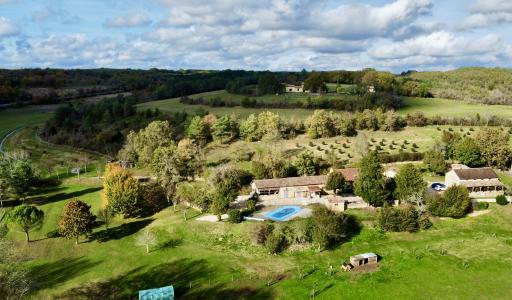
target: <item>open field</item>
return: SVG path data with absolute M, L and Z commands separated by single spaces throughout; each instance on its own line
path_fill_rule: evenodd
M 445 117 L 474 117 L 478 112 L 482 118 L 484 118 L 494 115 L 505 118 L 512 118 L 512 106 L 502 105 L 491 105 L 468 103 L 460 101 L 435 98 L 405 98 L 404 102 L 404 106 L 397 111 L 403 115 L 418 111 L 422 112 L 428 116 L 432 116 L 437 115 Z M 139 109 L 158 108 L 163 111 L 176 112 L 181 111 L 190 112 L 194 112 L 200 109 L 216 114 L 220 115 L 233 113 L 242 117 L 244 117 L 252 113 L 257 113 L 269 110 L 280 114 L 285 118 L 289 118 L 304 119 L 311 114 L 313 110 L 301 109 L 273 109 L 233 107 L 212 107 L 204 105 L 191 105 L 180 103 L 178 98 L 169 99 L 144 103 L 139 105 Z M 269 95 L 255 98 L 264 101 L 271 102 L 279 99 L 289 101 L 305 101 L 309 95 L 300 93 L 292 93 L 281 95 Z M 201 97 L 206 99 L 217 97 L 231 101 L 241 101 L 245 96 L 230 94 L 225 91 L 216 91 L 189 96 L 192 98 Z M 338 95 L 329 95 L 323 97 L 341 97 Z
M 424 113 L 425 115 L 430 116 L 438 115 L 446 117 L 475 117 L 478 112 L 483 119 L 492 115 L 510 119 L 512 116 L 512 106 L 508 105 L 489 105 L 473 103 L 469 103 L 456 100 L 452 100 L 437 98 L 406 98 L 404 107 L 398 110 L 399 113 L 404 114 L 420 111 Z

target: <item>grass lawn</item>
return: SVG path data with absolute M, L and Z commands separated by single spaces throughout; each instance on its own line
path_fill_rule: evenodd
M 33 242 L 27 245 L 23 242 L 23 233 L 11 232 L 9 236 L 17 241 L 19 251 L 32 260 L 27 263 L 38 283 L 36 291 L 30 296 L 34 299 L 62 298 L 67 299 L 110 298 L 135 299 L 137 290 L 173 284 L 179 299 L 245 299 L 301 299 L 308 298 L 313 289 L 319 299 L 333 299 L 337 298 L 382 299 L 458 299 L 462 298 L 505 299 L 512 293 L 509 276 L 512 242 L 512 206 L 500 207 L 492 205 L 489 214 L 457 220 L 435 220 L 434 229 L 414 234 L 406 233 L 380 233 L 369 225 L 350 241 L 336 249 L 318 253 L 313 250 L 287 251 L 277 256 L 268 256 L 262 247 L 251 245 L 248 235 L 256 223 L 245 222 L 241 224 L 217 223 L 204 223 L 191 219 L 184 221 L 180 207 L 175 214 L 171 207 L 151 217 L 143 219 L 116 219 L 108 231 L 103 227 L 96 228 L 91 239 L 82 238 L 78 246 L 71 240 L 44 237 L 47 233 L 55 229 L 63 206 L 70 199 L 76 197 L 91 204 L 95 213 L 100 204 L 100 182 L 93 179 L 67 179 L 61 186 L 43 191 L 39 196 L 46 198 L 40 205 L 46 216 L 43 228 L 32 235 Z M 340 263 L 351 255 L 372 250 L 382 257 L 379 269 L 373 273 L 342 273 L 339 269 Z M 158 234 L 159 244 L 147 255 L 144 248 L 135 244 L 136 235 L 145 228 L 151 228 Z M 374 217 L 362 211 L 348 211 L 368 224 Z M 328 265 L 334 265 L 334 275 L 327 275 Z M 299 271 L 306 275 L 299 281 Z
M 483 120 L 484 119 L 492 115 L 510 119 L 512 116 L 512 106 L 506 105 L 490 105 L 470 103 L 461 101 L 436 98 L 405 98 L 405 106 L 398 110 L 399 113 L 404 114 L 420 111 L 424 113 L 425 115 L 430 116 L 438 115 L 446 117 L 475 117 L 478 112 Z

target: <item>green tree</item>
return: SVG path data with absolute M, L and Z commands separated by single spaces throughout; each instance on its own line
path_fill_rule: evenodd
M 386 189 L 385 179 L 383 173 L 383 168 L 378 157 L 377 152 L 372 151 L 362 158 L 359 175 L 354 183 L 354 190 L 357 195 L 363 198 L 363 200 L 373 206 L 381 206 L 388 197 L 389 193 Z
M 427 198 L 427 203 L 429 211 L 435 216 L 443 217 L 447 217 L 460 218 L 462 217 L 471 210 L 471 201 L 469 197 L 469 193 L 466 187 L 457 185 L 455 185 L 447 188 L 441 197 L 438 195 Z
M 436 174 L 444 174 L 447 168 L 447 166 L 444 155 L 441 151 L 432 150 L 427 152 L 426 152 L 424 156 L 423 162 L 427 170 Z
M 239 129 L 241 138 L 242 138 L 249 142 L 256 141 L 260 140 L 262 137 L 259 130 L 258 129 L 258 117 L 254 114 L 250 114 L 246 119 L 241 122 Z
M 282 137 L 283 123 L 279 115 L 266 110 L 258 115 L 258 135 L 264 138 L 274 139 L 278 139 Z
M 482 160 L 479 146 L 478 145 L 475 140 L 469 137 L 461 139 L 455 144 L 454 149 L 454 156 L 457 160 L 466 165 L 470 167 L 476 167 L 481 166 Z
M 67 238 L 76 238 L 76 244 L 78 244 L 79 236 L 82 235 L 91 233 L 93 228 L 95 224 L 96 216 L 93 215 L 90 210 L 91 207 L 85 203 L 76 199 L 69 202 L 65 205 L 59 221 L 58 230 L 61 235 Z
M 336 193 L 343 193 L 346 189 L 346 183 L 345 179 L 341 173 L 336 171 L 332 172 L 328 175 L 327 180 L 325 187 L 328 190 L 332 190 Z
M 212 135 L 215 141 L 219 141 L 222 143 L 228 143 L 232 141 L 238 137 L 239 133 L 239 125 L 235 118 L 228 115 L 224 115 L 216 120 L 212 127 Z
M 315 175 L 316 173 L 316 165 L 315 159 L 312 152 L 307 150 L 298 155 L 294 160 L 294 164 L 297 170 L 298 175 L 301 176 L 308 176 Z
M 151 163 L 153 154 L 157 148 L 176 144 L 175 143 L 172 138 L 173 131 L 168 121 L 153 121 L 145 128 L 136 133 L 137 132 L 130 132 L 123 148 L 120 152 L 120 156 L 138 162 L 142 165 L 145 166 Z
M 266 74 L 259 77 L 257 87 L 257 91 L 259 95 L 282 93 L 284 90 L 284 86 L 277 80 L 275 76 L 269 73 L 270 74 Z
M 26 194 L 37 178 L 33 167 L 26 154 L 22 152 L 8 152 L 0 154 L 0 184 L 7 190 L 20 197 L 24 198 Z
M 20 205 L 11 210 L 8 214 L 8 220 L 11 224 L 15 225 L 21 229 L 25 234 L 27 243 L 30 242 L 29 232 L 32 230 L 41 228 L 44 218 L 44 211 L 40 210 L 34 206 L 24 205 Z
M 264 163 L 256 161 L 252 161 L 251 164 L 251 171 L 255 178 L 256 179 L 263 179 L 271 177 L 271 171 L 266 167 Z
M 221 215 L 227 212 L 228 208 L 229 210 L 230 203 L 234 201 L 238 195 L 238 187 L 230 181 L 226 181 L 220 183 L 217 187 L 214 193 L 212 200 L 211 209 L 213 214 L 217 215 L 218 220 L 221 221 Z
M 323 73 L 315 72 L 316 73 L 311 73 L 304 83 L 304 89 L 309 91 L 313 93 L 323 92 L 327 92 L 327 87 L 325 84 L 325 78 Z
M 326 249 L 336 245 L 346 239 L 357 230 L 358 226 L 354 219 L 347 215 L 340 213 L 338 214 L 328 209 L 324 206 L 317 206 L 313 208 L 312 218 L 313 222 L 312 237 L 313 242 L 318 246 L 319 250 Z
M 210 137 L 210 130 L 208 125 L 204 122 L 200 116 L 196 116 L 191 119 L 191 120 L 186 132 L 187 137 L 192 140 L 197 141 L 200 145 L 204 145 L 205 144 L 209 141 Z
M 332 114 L 324 110 L 315 110 L 313 114 L 309 117 L 307 119 L 305 124 L 308 136 L 313 139 L 324 137 L 331 137 L 336 135 L 336 129 L 331 116 Z
M 143 207 L 143 200 L 140 187 L 137 181 L 130 172 L 115 164 L 106 164 L 103 186 L 103 195 L 104 207 L 108 207 L 112 213 L 118 214 L 116 213 L 122 214 L 126 217 L 134 217 L 141 214 Z
M 510 139 L 510 134 L 506 131 L 500 128 L 490 127 L 484 127 L 477 133 L 476 140 L 480 149 L 481 155 L 486 165 L 503 169 L 508 166 L 511 159 L 511 153 L 509 141 Z
M 409 163 L 402 166 L 396 176 L 395 179 L 396 186 L 395 191 L 395 196 L 400 200 L 405 201 L 409 201 L 412 199 L 416 199 L 424 194 L 427 185 L 423 178 L 421 173 L 419 169 L 412 164 Z

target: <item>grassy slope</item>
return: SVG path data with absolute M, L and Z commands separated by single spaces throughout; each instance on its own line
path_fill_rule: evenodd
M 314 287 L 320 299 L 331 299 L 336 297 L 393 299 L 400 298 L 430 299 L 435 298 L 451 299 L 464 298 L 506 298 L 512 291 L 509 282 L 509 276 L 512 224 L 508 221 L 512 215 L 512 207 L 492 207 L 490 214 L 459 220 L 437 221 L 434 229 L 416 234 L 403 233 L 381 234 L 368 227 L 350 242 L 333 251 L 318 253 L 311 251 L 287 252 L 279 256 L 267 256 L 260 247 L 250 245 L 247 235 L 255 223 L 231 224 L 207 224 L 192 220 L 183 221 L 181 212 L 174 213 L 169 208 L 149 219 L 129 220 L 115 220 L 109 239 L 88 241 L 75 246 L 74 241 L 58 238 L 44 239 L 44 234 L 56 228 L 58 216 L 65 202 L 75 196 L 91 204 L 94 211 L 100 206 L 99 184 L 93 180 L 68 180 L 58 192 L 66 196 L 50 197 L 49 203 L 40 206 L 46 213 L 45 226 L 33 235 L 33 239 L 42 239 L 27 246 L 21 241 L 22 235 L 14 232 L 10 235 L 20 241 L 19 250 L 35 260 L 29 264 L 40 281 L 40 291 L 33 295 L 34 299 L 51 298 L 64 293 L 74 299 L 84 295 L 102 297 L 114 292 L 123 298 L 133 297 L 138 289 L 174 283 L 180 298 L 193 299 L 199 296 L 215 299 L 221 296 L 237 298 L 240 294 L 239 288 L 244 287 L 245 292 L 255 289 L 259 292 L 253 298 L 266 299 L 271 296 L 283 299 L 306 298 Z M 370 274 L 340 273 L 338 269 L 341 260 L 354 253 L 374 251 L 383 257 L 379 271 Z M 151 227 L 159 233 L 160 245 L 149 254 L 135 244 L 136 232 L 147 226 Z M 325 275 L 329 263 L 335 267 L 336 274 L 332 276 Z M 309 274 L 302 281 L 298 280 L 297 267 Z M 284 278 L 267 288 L 265 284 L 268 278 Z M 94 230 L 98 237 L 104 235 L 103 227 Z
M 495 105 L 473 104 L 452 100 L 432 98 L 406 98 L 404 102 L 405 106 L 397 111 L 404 115 L 411 112 L 420 111 L 429 116 L 438 115 L 446 117 L 474 117 L 478 112 L 483 119 L 487 116 L 494 115 L 506 118 L 512 118 L 512 107 L 503 105 Z M 252 113 L 257 113 L 268 110 L 281 114 L 284 118 L 289 118 L 304 119 L 312 113 L 312 110 L 302 109 L 268 109 L 233 107 L 212 107 L 201 105 L 189 105 L 180 103 L 178 98 L 156 101 L 144 103 L 139 105 L 139 109 L 158 108 L 163 111 L 168 111 L 172 112 L 181 111 L 185 111 L 194 112 L 201 108 L 212 113 L 220 115 L 233 113 L 244 117 Z M 241 100 L 244 96 L 230 94 L 224 91 L 217 91 L 194 95 L 190 97 L 201 97 L 205 98 L 220 97 L 227 100 L 237 101 Z M 271 95 L 257 98 L 266 101 L 273 101 L 273 99 L 286 97 L 290 101 L 306 100 L 307 95 L 303 94 L 288 94 L 279 96 Z
M 473 67 L 469 68 L 462 68 L 450 71 L 442 72 L 419 72 L 413 73 L 408 76 L 426 83 L 430 86 L 430 89 L 435 97 L 463 100 L 484 103 L 506 103 L 510 104 L 510 98 L 512 94 L 512 89 L 510 84 L 512 80 L 512 70 L 501 68 L 488 68 Z
M 11 130 L 22 126 L 26 126 L 43 122 L 50 118 L 53 112 L 56 107 L 55 105 L 44 105 L 40 106 L 28 106 L 28 107 L 0 110 L 0 139 Z

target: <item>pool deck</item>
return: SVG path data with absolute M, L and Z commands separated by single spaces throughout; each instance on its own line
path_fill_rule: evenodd
M 302 207 L 300 211 L 283 220 L 277 222 L 289 221 L 296 218 L 307 218 L 311 216 L 313 211 L 309 208 L 298 205 L 296 206 Z M 266 206 L 261 209 L 261 210 L 251 216 L 254 217 L 273 221 L 275 221 L 270 218 L 264 215 L 267 213 L 271 211 L 273 211 L 283 206 Z

